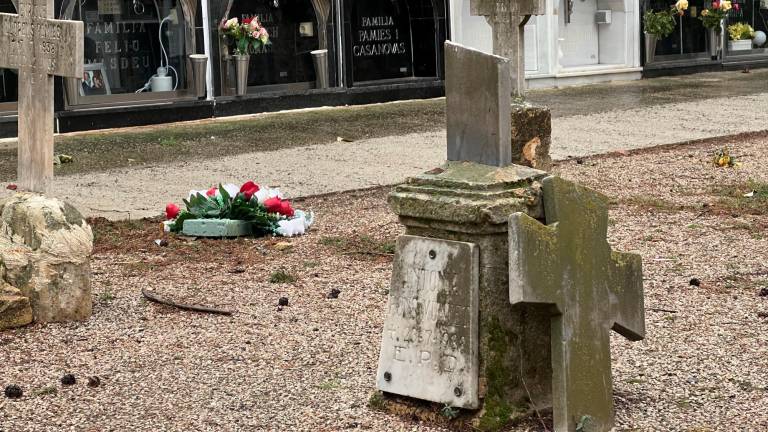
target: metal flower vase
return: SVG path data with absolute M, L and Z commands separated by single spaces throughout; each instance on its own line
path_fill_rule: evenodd
M 247 92 L 248 76 L 250 59 L 250 55 L 244 54 L 246 55 L 235 54 L 233 57 L 235 62 L 236 82 L 236 96 L 244 96 Z
M 648 33 L 644 33 L 645 39 L 645 64 L 647 65 L 653 63 L 655 59 L 655 52 L 658 39 L 658 36 L 653 34 Z
M 717 29 L 713 27 L 708 29 L 708 37 L 709 53 L 713 61 L 719 58 L 720 49 L 721 35 L 717 30 Z

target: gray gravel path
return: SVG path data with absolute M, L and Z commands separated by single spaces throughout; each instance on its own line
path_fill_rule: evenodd
M 410 176 L 439 165 L 443 161 L 445 152 L 445 132 L 431 132 L 364 140 L 245 154 L 198 162 L 122 169 L 56 178 L 54 194 L 69 201 L 89 216 L 103 216 L 111 219 L 140 218 L 159 214 L 167 202 L 180 202 L 190 189 L 203 189 L 219 182 L 241 183 L 249 179 L 283 188 L 284 192 L 293 197 L 397 183 Z M 712 99 L 557 118 L 553 119 L 553 158 L 557 159 L 653 146 L 768 129 L 768 92 L 753 95 Z

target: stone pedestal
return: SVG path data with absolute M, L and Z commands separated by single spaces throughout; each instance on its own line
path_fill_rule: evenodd
M 526 166 L 546 171 L 550 171 L 552 163 L 550 155 L 551 135 L 551 113 L 549 108 L 531 105 L 525 102 L 512 104 L 511 117 L 511 131 L 512 163 Z
M 510 214 L 521 211 L 537 219 L 543 218 L 541 181 L 547 174 L 542 171 L 515 165 L 500 168 L 468 162 L 449 162 L 442 167 L 409 179 L 407 183 L 396 187 L 389 197 L 389 203 L 409 235 L 472 243 L 479 249 L 479 299 L 478 340 L 480 409 L 476 413 L 472 424 L 480 430 L 497 430 L 514 418 L 530 413 L 529 395 L 537 408 L 551 407 L 550 315 L 548 309 L 529 306 L 512 306 L 509 301 L 508 264 L 509 255 L 507 222 Z
M 90 280 L 90 256 L 93 245 L 93 235 L 90 227 L 74 207 L 61 201 L 30 193 L 19 193 L 0 201 L 0 284 L 4 281 L 20 291 L 21 296 L 28 298 L 35 320 L 39 322 L 58 322 L 87 319 L 91 315 L 92 307 Z

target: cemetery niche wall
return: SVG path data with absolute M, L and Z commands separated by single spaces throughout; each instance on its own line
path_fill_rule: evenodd
M 81 77 L 55 78 L 55 100 L 56 132 L 142 125 L 310 106 L 389 101 L 407 98 L 439 97 L 443 95 L 443 43 L 449 36 L 446 20 L 447 0 L 392 0 L 381 2 L 349 0 L 53 0 L 53 16 L 58 19 L 81 21 L 84 25 L 84 72 Z M 250 55 L 245 98 L 235 99 L 237 80 L 232 50 L 220 32 L 221 19 L 227 17 L 244 18 L 258 16 L 270 34 L 271 45 Z M 16 136 L 17 73 L 11 69 L 0 69 L 0 137 Z M 204 80 L 194 79 L 200 63 L 189 59 L 191 54 L 204 54 L 208 60 L 203 68 Z M 0 0 L 0 12 L 15 13 L 18 0 Z M 276 95 L 282 96 L 279 105 L 266 100 Z

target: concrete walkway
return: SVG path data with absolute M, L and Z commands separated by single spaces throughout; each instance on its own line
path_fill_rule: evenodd
M 402 182 L 406 177 L 440 165 L 445 155 L 445 135 L 444 131 L 293 148 L 223 157 L 219 159 L 135 168 L 115 169 L 98 173 L 79 174 L 56 178 L 53 194 L 69 201 L 88 215 L 117 219 L 146 217 L 159 214 L 168 202 L 180 203 L 191 189 L 203 189 L 220 182 L 241 183 L 250 179 L 265 184 L 281 187 L 288 197 L 302 196 Z M 558 159 L 653 146 L 768 129 L 768 92 L 707 99 L 688 97 L 686 101 L 655 104 L 640 104 L 636 107 L 613 103 L 611 111 L 596 110 L 584 115 L 564 114 L 563 110 L 553 109 L 557 114 L 553 120 L 553 158 Z M 627 98 L 616 92 L 615 97 L 626 102 Z M 608 85 L 618 92 L 623 87 Z M 601 108 L 599 99 L 592 102 Z

